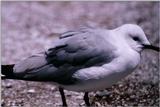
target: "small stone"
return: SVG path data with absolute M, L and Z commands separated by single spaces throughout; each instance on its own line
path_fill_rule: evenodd
M 81 95 L 77 96 L 76 95 L 76 99 L 83 99 L 83 96 L 79 96 Z
M 57 98 L 61 96 L 59 94 L 55 94 L 56 99 Z
M 111 94 L 112 93 L 106 90 L 103 91 L 98 91 L 96 94 L 96 96 L 103 97 L 103 96 L 107 96 Z
M 86 104 L 83 102 L 78 105 L 83 106 Z
M 1 100 L 1 107 L 4 107 L 5 105 L 5 104 L 4 100 Z
M 123 86 L 123 84 L 119 84 L 119 88 L 122 88 Z
M 35 90 L 34 89 L 30 89 L 26 92 L 31 93 L 35 93 Z
M 51 87 L 51 91 L 57 90 L 56 89 L 56 87 Z
M 53 104 L 49 102 L 47 103 L 45 104 L 47 105 L 51 105 Z
M 8 83 L 4 86 L 7 88 L 12 88 L 12 85 L 9 83 Z
M 99 102 L 95 102 L 95 105 L 99 107 L 101 107 L 101 104 Z

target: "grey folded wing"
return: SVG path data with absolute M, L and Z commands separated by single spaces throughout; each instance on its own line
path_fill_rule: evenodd
M 24 80 L 39 81 L 44 81 L 46 80 L 47 82 L 46 77 L 49 77 L 49 75 L 52 75 L 53 71 L 55 71 L 58 69 L 47 62 L 45 52 L 40 52 L 42 53 L 39 53 L 35 55 L 33 55 L 23 60 L 16 64 L 15 65 L 13 69 L 14 69 L 13 71 L 15 76 L 18 76 L 16 77 Z
M 95 29 L 93 30 L 89 29 L 88 31 L 87 29 L 83 30 L 74 32 L 67 32 L 61 36 L 59 40 L 55 42 L 54 47 L 49 49 L 44 53 L 42 53 L 38 55 L 32 56 L 16 65 L 14 68 L 14 72 L 20 76 L 29 80 L 44 81 L 52 81 L 56 82 L 60 84 L 74 84 L 77 80 L 78 82 L 77 78 L 73 77 L 74 73 L 79 70 L 81 69 L 88 68 L 92 66 L 100 66 L 104 64 L 105 63 L 109 63 L 115 56 L 113 52 L 115 48 L 114 46 L 113 46 L 108 42 L 104 39 L 102 33 L 97 33 Z

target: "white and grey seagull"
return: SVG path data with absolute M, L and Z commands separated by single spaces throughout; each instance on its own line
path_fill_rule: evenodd
M 62 98 L 63 106 L 67 106 L 63 89 L 80 92 L 85 92 L 84 96 L 84 100 L 87 106 L 90 106 L 88 95 L 88 92 L 92 91 L 101 90 L 111 86 L 122 79 L 128 75 L 136 68 L 140 61 L 140 54 L 143 49 L 152 49 L 158 51 L 160 50 L 159 47 L 152 46 L 146 37 L 144 32 L 140 26 L 132 24 L 126 24 L 117 28 L 110 30 L 99 28 L 92 28 L 88 27 L 77 29 L 79 30 L 70 31 L 63 33 L 58 40 L 54 42 L 54 46 L 46 51 L 37 54 L 29 57 L 23 60 L 16 64 L 10 65 L 2 65 L 2 74 L 5 75 L 2 79 L 16 79 L 32 81 L 46 82 L 52 83 L 58 86 Z

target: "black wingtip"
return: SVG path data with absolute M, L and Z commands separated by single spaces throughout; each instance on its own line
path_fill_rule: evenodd
M 1 74 L 4 76 L 1 76 L 1 79 L 8 79 L 13 77 L 13 70 L 14 64 L 9 64 L 11 65 L 1 65 Z

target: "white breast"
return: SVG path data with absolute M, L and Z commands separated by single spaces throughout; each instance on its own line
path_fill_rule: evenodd
M 101 90 L 109 87 L 116 83 L 122 79 L 123 79 L 128 75 L 135 69 L 138 64 L 140 60 L 140 56 L 139 53 L 135 52 L 131 52 L 133 53 L 127 53 L 128 56 L 127 56 L 123 58 L 123 57 L 119 59 L 113 61 L 109 64 L 105 64 L 98 69 L 98 67 L 97 67 L 95 72 L 91 71 L 91 72 L 88 70 L 85 76 L 88 76 L 87 80 L 86 77 L 82 76 L 84 75 L 83 72 L 79 72 L 80 78 L 83 78 L 82 82 L 80 82 L 74 85 L 65 85 L 61 86 L 68 90 L 75 91 L 80 91 L 84 92 L 91 91 Z M 95 70 L 94 67 L 93 69 Z M 91 76 L 93 77 L 88 77 Z M 85 74 L 85 71 L 84 72 Z M 89 74 L 90 73 L 92 74 Z

